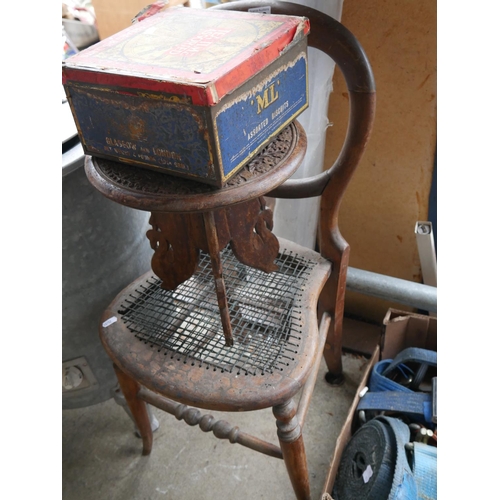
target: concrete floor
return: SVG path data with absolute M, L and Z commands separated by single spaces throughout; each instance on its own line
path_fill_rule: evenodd
M 160 425 L 154 435 L 153 452 L 148 458 L 141 455 L 142 442 L 134 433 L 134 425 L 124 410 L 111 399 L 105 402 L 84 408 L 63 410 L 62 421 L 63 460 L 62 465 L 62 491 L 64 500 L 161 500 L 230 499 L 249 500 L 262 499 L 287 500 L 295 498 L 283 461 L 265 456 L 238 445 L 215 438 L 212 433 L 206 434 L 197 427 L 192 428 L 160 410 L 153 409 Z M 321 367 L 303 433 L 305 441 L 313 500 L 320 500 L 337 436 L 344 422 L 367 360 L 361 356 L 344 354 L 345 384 L 340 387 L 332 387 L 325 382 L 326 364 Z M 270 409 L 240 414 L 217 412 L 209 412 L 216 417 L 226 420 L 248 432 L 277 444 L 275 420 Z

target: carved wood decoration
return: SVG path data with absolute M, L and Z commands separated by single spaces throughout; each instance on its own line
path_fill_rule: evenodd
M 190 243 L 189 216 L 182 214 L 175 215 L 169 214 L 158 214 L 152 213 L 150 218 L 151 230 L 147 231 L 146 235 L 154 252 L 151 263 L 152 270 L 162 281 L 162 288 L 173 290 L 181 283 L 190 278 L 195 272 L 199 257 L 199 247 Z
M 279 248 L 279 243 L 276 237 L 272 232 L 273 224 L 273 213 L 266 205 L 264 196 L 250 202 L 234 206 L 226 211 L 231 235 L 231 248 L 237 259 L 244 264 L 261 270 L 265 272 L 270 272 L 275 271 L 277 267 L 274 261 L 278 254 Z

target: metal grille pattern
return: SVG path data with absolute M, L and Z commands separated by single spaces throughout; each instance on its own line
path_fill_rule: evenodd
M 224 371 L 255 375 L 281 370 L 293 359 L 301 340 L 301 329 L 300 304 L 305 280 L 316 263 L 285 251 L 281 253 L 276 260 L 279 270 L 269 274 L 241 264 L 227 246 L 221 254 L 234 342 L 232 347 L 226 348 L 214 285 L 209 254 L 202 253 L 198 270 L 192 277 L 172 291 L 162 289 L 160 280 L 153 276 L 139 286 L 121 306 L 119 312 L 128 328 L 141 340 L 169 356 L 183 362 Z

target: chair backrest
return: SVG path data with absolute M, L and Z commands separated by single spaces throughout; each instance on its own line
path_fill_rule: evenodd
M 317 175 L 302 179 L 290 179 L 267 195 L 277 198 L 303 198 L 321 196 L 319 240 L 321 254 L 330 260 L 338 263 L 348 250 L 348 245 L 340 233 L 338 225 L 338 215 L 342 198 L 360 160 L 371 132 L 375 110 L 375 85 L 372 70 L 366 55 L 354 35 L 340 23 L 331 17 L 315 9 L 295 3 L 278 1 L 247 1 L 243 0 L 218 5 L 211 8 L 244 11 L 257 7 L 271 6 L 271 14 L 302 16 L 309 18 L 311 29 L 308 39 L 308 45 L 317 48 L 331 57 L 341 71 L 346 81 L 349 97 L 350 108 L 348 129 L 343 146 L 337 159 L 329 169 Z

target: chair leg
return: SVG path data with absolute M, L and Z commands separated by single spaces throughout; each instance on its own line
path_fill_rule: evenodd
M 343 372 L 342 359 L 342 344 L 343 322 L 343 316 L 337 310 L 328 332 L 323 355 L 327 365 L 328 371 L 325 376 L 327 382 L 332 385 L 338 386 L 343 384 L 345 380 Z
M 148 455 L 151 453 L 153 440 L 152 430 L 146 403 L 138 398 L 137 394 L 140 388 L 139 384 L 127 375 L 117 366 L 113 364 L 114 369 L 121 389 L 134 420 L 143 442 L 143 455 Z
M 277 420 L 277 432 L 283 456 L 292 485 L 298 500 L 310 500 L 310 494 L 309 477 L 306 457 L 301 428 L 296 417 L 296 406 L 292 399 L 283 404 L 273 407 L 273 413 Z
M 343 323 L 346 282 L 348 257 L 348 252 L 344 252 L 336 265 L 320 296 L 318 318 L 322 317 L 323 312 L 327 311 L 331 314 L 332 320 L 328 332 L 323 354 L 328 370 L 325 376 L 326 381 L 332 385 L 342 385 L 344 381 L 342 362 L 342 345 Z

